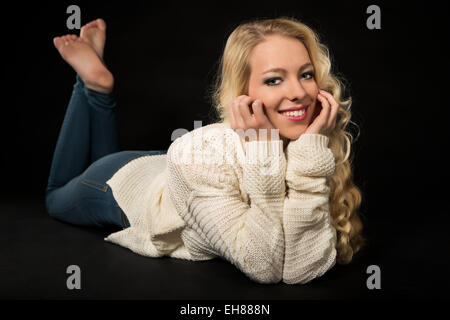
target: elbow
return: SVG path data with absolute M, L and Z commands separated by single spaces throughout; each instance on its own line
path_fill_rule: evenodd
M 319 261 L 315 262 L 313 268 L 309 268 L 297 269 L 296 272 L 290 273 L 286 273 L 288 272 L 283 273 L 283 282 L 287 284 L 305 284 L 312 281 L 313 279 L 318 278 L 322 276 L 335 265 L 336 261 L 336 250 L 334 247 L 331 251 L 331 253 Z
M 248 277 L 254 281 L 261 284 L 273 284 L 278 283 L 283 280 L 283 273 L 272 269 L 266 269 L 266 270 L 255 272 L 245 272 Z
M 283 282 L 287 284 L 304 284 L 309 282 L 316 278 L 320 277 L 333 267 L 336 263 L 337 252 L 336 247 L 336 233 L 334 229 L 332 230 L 335 232 L 331 232 L 330 237 L 324 242 L 320 243 L 306 254 L 303 254 L 301 260 L 296 259 L 286 262 L 283 272 Z
M 251 279 L 256 282 L 263 284 L 268 284 L 279 283 L 283 278 L 283 272 L 282 268 L 283 264 L 283 256 L 268 260 L 264 259 L 260 256 L 256 256 L 252 259 L 244 258 L 244 262 L 243 260 L 238 267 L 244 274 Z

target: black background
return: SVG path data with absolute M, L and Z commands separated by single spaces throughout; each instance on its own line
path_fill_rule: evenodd
M 421 297 L 448 297 L 445 292 L 449 267 L 449 218 L 448 187 L 449 169 L 447 160 L 449 116 L 448 64 L 446 8 L 438 1 L 403 1 L 399 2 L 375 1 L 291 1 L 155 2 L 139 1 L 94 3 L 62 1 L 58 3 L 10 4 L 2 10 L 4 66 L 1 103 L 1 201 L 10 208 L 32 201 L 42 202 L 53 152 L 75 79 L 75 73 L 61 58 L 51 42 L 54 36 L 77 32 L 66 28 L 66 8 L 72 4 L 80 5 L 82 25 L 100 16 L 108 23 L 105 60 L 115 77 L 114 93 L 117 99 L 121 150 L 168 149 L 171 135 L 176 128 L 194 129 L 194 120 L 201 120 L 204 125 L 214 122 L 214 112 L 209 101 L 208 90 L 217 71 L 217 64 L 228 36 L 239 23 L 252 18 L 294 16 L 314 28 L 331 51 L 334 72 L 346 79 L 347 94 L 353 97 L 352 120 L 358 124 L 359 134 L 354 146 L 354 181 L 364 194 L 361 212 L 366 234 L 374 251 L 370 264 L 379 265 L 383 273 L 384 288 L 391 293 L 398 288 Z M 381 30 L 369 30 L 366 26 L 366 7 L 375 3 L 381 7 Z M 14 235 L 0 234 L 6 250 L 8 241 L 14 241 Z M 23 225 L 23 231 L 34 226 Z M 8 218 L 2 222 L 8 225 Z

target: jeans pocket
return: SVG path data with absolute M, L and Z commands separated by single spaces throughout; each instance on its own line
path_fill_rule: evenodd
M 80 180 L 82 184 L 90 187 L 99 191 L 106 192 L 108 191 L 109 187 L 106 183 L 111 176 L 115 173 L 117 169 L 116 167 L 121 165 L 120 163 L 116 163 L 115 159 L 118 155 L 112 154 L 101 158 L 91 164 L 82 174 Z
M 82 177 L 81 179 L 81 183 L 85 185 L 89 186 L 103 192 L 107 192 L 108 188 L 108 186 L 105 181 L 105 183 L 100 183 L 86 178 L 85 174 L 87 173 L 85 172 Z

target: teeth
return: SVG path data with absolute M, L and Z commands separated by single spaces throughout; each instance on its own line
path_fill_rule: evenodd
M 283 115 L 292 116 L 300 116 L 304 114 L 305 113 L 305 109 L 300 110 L 287 112 L 282 112 Z

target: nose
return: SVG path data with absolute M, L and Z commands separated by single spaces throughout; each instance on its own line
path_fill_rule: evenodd
M 287 90 L 287 97 L 292 101 L 298 100 L 299 101 L 304 101 L 307 94 L 307 93 L 301 82 L 297 79 L 294 79 L 288 82 L 290 83 L 286 86 Z

